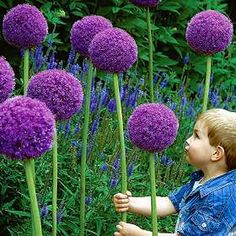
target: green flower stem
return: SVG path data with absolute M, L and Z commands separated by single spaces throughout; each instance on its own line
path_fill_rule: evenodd
M 81 187 L 80 196 L 81 196 L 80 201 L 80 236 L 84 236 L 85 226 L 85 190 L 86 182 L 85 184 L 86 179 L 85 176 L 86 166 L 87 146 L 88 133 L 89 125 L 90 102 L 91 96 L 91 91 L 93 72 L 93 66 L 90 60 L 89 62 L 89 69 L 87 85 L 86 90 L 85 104 L 84 123 L 83 129 L 82 146 L 81 166 L 81 178 L 80 183 Z
M 207 59 L 207 63 L 206 76 L 205 85 L 204 92 L 203 105 L 202 112 L 206 111 L 207 110 L 208 98 L 209 94 L 210 82 L 211 72 L 212 56 L 208 56 Z
M 149 159 L 151 183 L 151 206 L 152 226 L 152 234 L 153 236 L 157 236 L 158 231 L 157 222 L 157 215 L 156 198 L 156 194 L 155 175 L 155 169 L 154 154 L 149 154 Z M 149 52 L 149 76 L 150 96 L 150 102 L 154 102 L 154 98 L 153 79 L 153 44 L 152 39 L 151 22 L 150 11 L 148 7 L 147 10 L 147 20 L 148 32 Z
M 153 80 L 153 44 L 152 39 L 151 22 L 150 12 L 149 8 L 147 8 L 146 13 L 147 23 L 148 31 L 148 35 L 149 51 L 149 78 L 150 94 L 150 101 L 153 102 L 154 102 L 154 97 Z
M 52 227 L 52 235 L 55 236 L 57 235 L 57 191 L 58 173 L 58 169 L 57 152 L 57 131 L 55 127 L 54 133 L 54 137 L 53 152 L 53 188 L 52 205 L 53 222 Z
M 123 124 L 122 113 L 122 109 L 121 105 L 119 87 L 118 76 L 119 75 L 115 74 L 113 76 L 114 83 L 114 87 L 116 102 L 116 106 L 118 119 L 119 129 L 120 142 L 121 148 L 121 160 L 122 178 L 121 183 L 122 193 L 126 194 L 127 190 L 127 181 L 126 162 L 125 146 L 124 137 Z M 125 212 L 123 213 L 122 214 L 122 219 L 125 223 L 127 220 L 127 213 Z
M 24 72 L 23 83 L 24 81 L 23 87 L 23 91 L 24 95 L 26 95 L 28 86 L 29 74 L 29 49 L 25 49 L 24 54 Z
M 25 49 L 24 54 L 24 65 L 23 82 L 23 92 L 24 96 L 26 96 L 27 92 L 29 76 L 29 49 L 27 49 L 29 48 Z M 34 183 L 35 181 L 35 168 L 34 159 L 32 159 L 30 163 L 32 170 L 33 178 Z M 33 217 L 33 213 L 31 211 L 32 223 L 32 234 L 33 236 L 35 235 L 35 231 L 33 221 L 34 221 Z
M 32 171 L 32 167 L 31 165 L 32 159 L 30 159 L 25 161 L 24 162 L 25 170 L 27 183 L 30 197 L 31 205 L 31 211 L 33 214 L 33 218 L 32 218 L 34 223 L 35 235 L 39 236 L 43 236 L 42 235 L 41 221 L 39 211 L 36 194 L 35 188 Z M 36 233 L 37 231 L 37 235 Z
M 150 154 L 149 155 L 149 161 L 150 169 L 151 187 L 151 207 L 152 225 L 152 234 L 153 236 L 157 236 L 158 231 L 157 220 L 157 214 L 156 197 L 156 191 L 155 174 L 155 167 L 154 154 L 152 153 Z

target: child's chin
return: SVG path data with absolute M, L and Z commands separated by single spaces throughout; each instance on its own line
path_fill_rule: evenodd
M 185 157 L 188 164 L 193 165 L 193 162 L 192 164 L 191 160 L 187 154 L 186 153 Z

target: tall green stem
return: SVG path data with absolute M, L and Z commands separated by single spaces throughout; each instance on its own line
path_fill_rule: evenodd
M 157 236 L 158 231 L 157 222 L 157 214 L 156 197 L 156 193 L 155 174 L 155 167 L 154 154 L 149 154 L 150 175 L 151 181 L 151 206 L 152 226 L 152 234 L 153 236 Z M 150 96 L 150 102 L 154 102 L 154 98 L 153 79 L 153 44 L 152 39 L 151 22 L 150 11 L 148 7 L 147 10 L 147 20 L 148 32 L 149 52 L 149 76 Z
M 25 161 L 24 162 L 25 170 L 27 183 L 30 197 L 31 205 L 31 211 L 33 214 L 33 218 L 32 218 L 34 223 L 35 235 L 40 236 L 42 236 L 41 220 L 40 217 L 38 205 L 37 200 L 35 187 L 33 178 L 32 167 L 31 165 L 32 159 L 30 159 Z
M 150 154 L 149 155 L 149 161 L 150 169 L 151 187 L 151 207 L 152 225 L 152 234 L 153 236 L 157 236 L 158 229 L 157 222 L 157 214 L 156 197 L 156 189 L 155 172 L 155 165 L 154 154 L 152 153 Z
M 24 64 L 23 69 L 24 67 L 23 80 L 23 93 L 25 97 L 27 93 L 27 92 L 29 77 L 29 49 L 27 49 L 29 48 L 25 49 L 24 54 Z M 30 163 L 32 170 L 33 178 L 34 183 L 35 181 L 35 168 L 34 159 L 32 159 Z M 32 234 L 33 236 L 35 235 L 35 231 L 33 221 L 34 221 L 33 218 L 33 213 L 32 216 Z
M 90 60 L 89 63 L 89 68 L 88 79 L 86 89 L 85 105 L 84 122 L 83 131 L 82 144 L 82 148 L 81 167 L 81 179 L 80 183 L 81 187 L 80 196 L 81 196 L 80 201 L 80 236 L 84 236 L 85 224 L 85 192 L 86 180 L 85 176 L 86 166 L 87 146 L 88 133 L 89 125 L 90 102 L 91 96 L 91 89 L 93 73 L 93 66 Z
M 24 54 L 24 75 L 23 80 L 24 82 L 23 87 L 23 91 L 24 95 L 26 95 L 28 86 L 29 74 L 29 49 L 25 49 Z
M 53 223 L 52 228 L 53 236 L 56 236 L 57 234 L 57 191 L 58 173 L 58 169 L 57 152 L 57 131 L 55 127 L 54 133 L 54 137 L 53 152 L 53 188 L 52 205 Z
M 150 98 L 151 102 L 154 102 L 154 97 L 153 80 L 153 44 L 152 39 L 151 22 L 150 12 L 149 8 L 147 8 L 146 13 L 147 23 L 148 31 L 148 35 L 149 51 L 149 78 L 150 94 Z
M 203 106 L 202 110 L 203 112 L 207 110 L 208 98 L 209 94 L 210 82 L 211 72 L 212 56 L 208 56 L 207 59 L 207 64 L 206 75 L 205 86 L 204 91 Z
M 113 76 L 114 83 L 114 87 L 116 102 L 116 106 L 118 119 L 119 129 L 120 142 L 121 148 L 121 160 L 122 178 L 121 183 L 122 193 L 126 194 L 127 190 L 127 180 L 126 159 L 125 148 L 124 135 L 123 126 L 122 109 L 121 105 L 119 87 L 118 76 L 119 75 L 115 74 Z M 124 213 L 122 213 L 122 219 L 125 223 L 127 220 L 127 215 L 124 211 Z

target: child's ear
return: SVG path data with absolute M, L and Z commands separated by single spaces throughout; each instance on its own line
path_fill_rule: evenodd
M 217 146 L 215 151 L 212 155 L 211 157 L 212 161 L 217 161 L 224 157 L 225 153 L 224 148 L 221 146 Z

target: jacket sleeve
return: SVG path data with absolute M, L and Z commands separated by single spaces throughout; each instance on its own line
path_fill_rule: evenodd
M 180 187 L 169 194 L 168 196 L 175 208 L 178 213 L 180 210 L 180 203 L 183 198 L 187 192 L 189 192 L 191 188 L 191 184 L 190 182 Z

